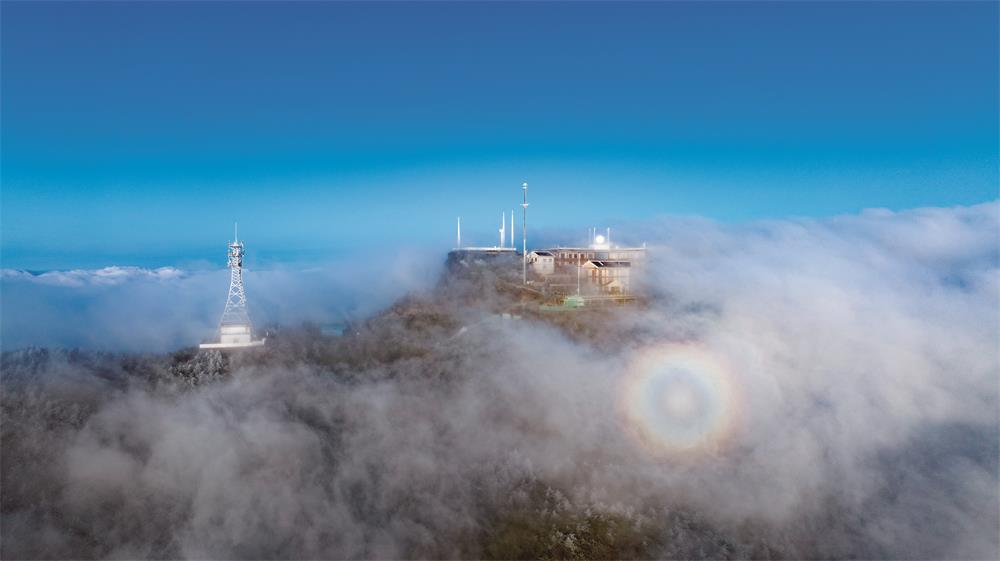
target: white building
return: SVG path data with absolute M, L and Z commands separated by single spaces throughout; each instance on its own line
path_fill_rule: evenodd
M 609 242 L 610 228 L 607 237 L 597 234 L 597 229 L 590 229 L 590 244 L 585 247 L 559 247 L 535 250 L 528 255 L 528 262 L 534 274 L 542 278 L 548 287 L 558 290 L 572 289 L 579 284 L 577 280 L 578 272 L 582 274 L 582 290 L 589 294 L 626 295 L 631 289 L 632 269 L 644 267 L 647 255 L 645 247 L 617 247 Z
M 264 345 L 264 340 L 252 340 L 251 326 L 247 324 L 241 325 L 224 325 L 220 326 L 220 340 L 216 343 L 203 343 L 198 346 L 203 349 L 225 349 L 260 346 Z
M 559 247 L 543 250 L 553 255 L 555 266 L 576 265 L 582 261 L 596 260 L 611 261 L 627 261 L 638 265 L 645 262 L 646 254 L 646 248 L 642 247 L 634 248 L 623 248 L 619 247 L 609 248 L 581 247 Z
M 630 261 L 614 260 L 590 260 L 583 264 L 583 270 L 591 286 L 596 287 L 601 293 L 616 295 L 624 295 L 630 293 L 630 279 L 631 265 Z
M 529 253 L 527 261 L 536 275 L 547 276 L 554 274 L 555 270 L 555 257 L 551 251 L 543 250 L 537 250 Z

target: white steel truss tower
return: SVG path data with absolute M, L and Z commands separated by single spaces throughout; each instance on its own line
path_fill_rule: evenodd
M 222 349 L 260 346 L 264 344 L 264 340 L 252 341 L 252 327 L 247 308 L 247 303 L 243 280 L 243 269 L 244 243 L 238 240 L 238 231 L 234 229 L 234 239 L 232 243 L 227 244 L 228 266 L 231 272 L 229 289 L 226 304 L 219 324 L 220 339 L 218 343 L 202 343 L 199 348 L 209 349 L 214 348 Z
M 228 264 L 231 274 L 231 279 L 225 308 L 219 326 L 234 325 L 242 325 L 251 326 L 248 312 L 242 274 L 243 258 L 245 252 L 243 242 L 235 240 L 228 245 Z

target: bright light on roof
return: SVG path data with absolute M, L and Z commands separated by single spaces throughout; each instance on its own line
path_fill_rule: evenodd
M 605 237 L 602 235 L 597 235 L 595 239 L 595 242 L 599 244 L 601 244 L 605 242 Z

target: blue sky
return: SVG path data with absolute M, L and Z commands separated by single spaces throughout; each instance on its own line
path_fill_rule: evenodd
M 726 221 L 851 213 L 869 207 L 953 206 L 998 198 L 998 4 L 954 2 L 537 4 L 461 3 L 2 3 L 2 266 L 39 269 L 123 265 L 222 265 L 221 249 L 238 219 L 254 260 L 263 263 L 407 246 L 450 247 L 457 214 L 470 241 L 492 241 L 499 212 L 517 205 L 522 179 L 531 183 L 531 224 L 552 232 L 643 220 L 662 214 L 699 215 Z

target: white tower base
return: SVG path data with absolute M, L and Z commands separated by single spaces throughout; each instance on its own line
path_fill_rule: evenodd
M 225 325 L 220 328 L 220 341 L 217 343 L 203 343 L 198 346 L 202 349 L 228 349 L 254 347 L 264 346 L 266 338 L 256 341 L 252 340 L 250 325 Z

